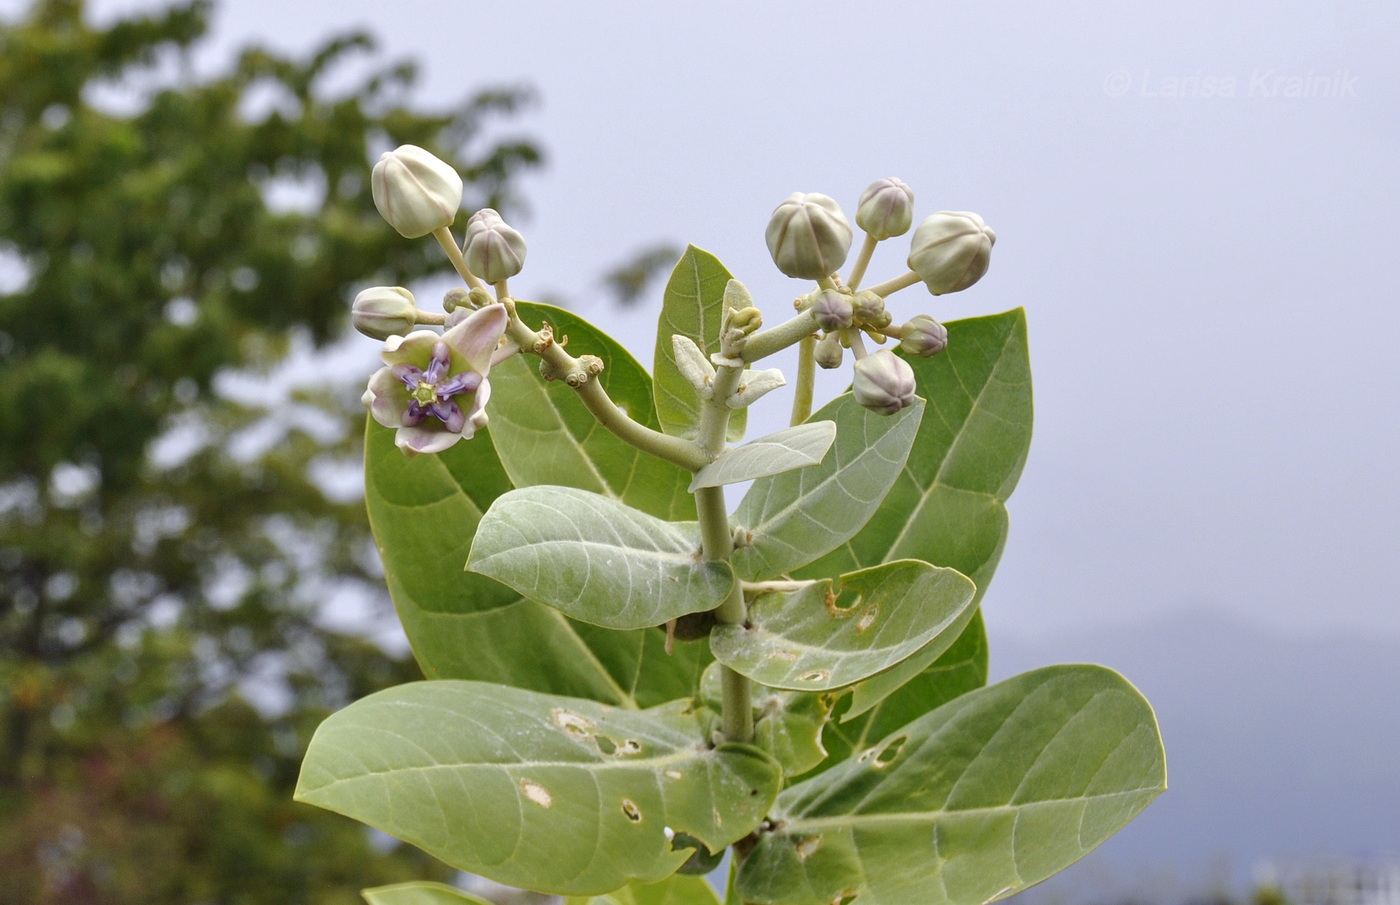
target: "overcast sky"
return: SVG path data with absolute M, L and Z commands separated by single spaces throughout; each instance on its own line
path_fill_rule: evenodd
M 914 288 L 891 299 L 899 319 L 923 310 L 945 319 L 1027 307 L 1034 368 L 1037 425 L 1029 463 L 1011 504 L 1012 535 L 984 608 L 992 633 L 1057 633 L 1203 607 L 1294 632 L 1328 625 L 1400 637 L 1400 476 L 1400 251 L 1395 218 L 1400 205 L 1400 8 L 1391 0 L 1348 3 L 833 3 L 485 3 L 223 0 L 215 19 L 213 62 L 250 39 L 301 52 L 329 33 L 363 27 L 379 37 L 385 57 L 415 57 L 423 68 L 418 100 L 441 107 L 486 84 L 533 84 L 541 101 L 509 128 L 539 138 L 549 154 L 548 169 L 527 181 L 529 264 L 512 286 L 520 297 L 565 294 L 591 319 L 615 326 L 648 364 L 659 286 L 644 313 L 619 316 L 599 299 L 597 276 L 608 264 L 657 239 L 694 243 L 717 254 L 776 318 L 801 287 L 771 266 L 762 238 L 769 211 L 793 190 L 831 193 L 852 215 L 859 192 L 872 179 L 898 175 L 915 189 L 917 217 L 942 209 L 979 211 L 999 234 L 990 274 L 968 292 L 936 299 Z M 901 271 L 907 247 L 896 238 L 875 257 L 870 283 Z M 97 17 L 153 3 L 95 0 Z

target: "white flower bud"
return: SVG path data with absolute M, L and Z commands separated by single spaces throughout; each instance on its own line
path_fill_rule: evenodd
M 468 268 L 488 283 L 495 284 L 509 279 L 521 271 L 526 253 L 526 244 L 520 233 L 508 225 L 494 209 L 486 208 L 475 213 L 468 222 L 463 253 Z
M 412 145 L 403 145 L 393 151 L 384 153 L 372 170 L 371 184 L 373 200 L 383 218 L 406 238 L 418 238 L 452 224 L 462 200 L 463 182 L 459 174 L 449 165 L 422 148 Z
M 730 409 L 742 409 L 773 390 L 786 385 L 785 379 L 779 368 L 756 370 L 744 370 L 739 387 L 725 402 Z
M 916 381 L 914 373 L 909 364 L 886 348 L 858 360 L 855 365 L 852 389 L 856 401 L 864 407 L 883 415 L 890 415 L 911 404 L 915 398 Z
M 369 337 L 380 340 L 386 340 L 391 336 L 408 334 L 416 325 L 417 310 L 415 298 L 408 290 L 401 287 L 373 287 L 360 292 L 355 298 L 352 308 L 352 322 L 356 330 Z
M 826 336 L 817 342 L 814 355 L 816 364 L 825 369 L 834 369 L 839 367 L 842 363 L 844 352 L 838 335 L 833 333 Z
M 964 290 L 972 285 L 985 274 L 989 266 L 991 250 L 996 238 L 994 231 L 976 213 L 944 211 L 929 215 L 913 233 L 908 265 L 926 284 L 932 294 L 937 295 Z
M 827 289 L 812 294 L 811 312 L 816 323 L 823 331 L 834 331 L 851 327 L 854 315 L 853 297 L 839 291 Z
M 900 328 L 901 341 L 899 348 L 909 354 L 924 358 L 929 358 L 941 352 L 948 346 L 948 336 L 946 328 L 929 315 L 921 314 L 913 317 Z
M 826 277 L 839 269 L 846 259 L 852 240 L 852 229 L 836 201 L 828 196 L 817 193 L 795 193 L 774 210 L 766 231 L 766 241 L 772 257 L 779 270 L 787 276 L 814 280 Z
M 876 181 L 866 188 L 860 199 L 856 217 L 858 226 L 874 239 L 881 240 L 901 235 L 908 231 L 912 223 L 913 207 L 913 192 L 909 186 L 897 178 L 889 178 Z
M 674 359 L 679 372 L 696 388 L 702 398 L 710 398 L 712 394 L 711 381 L 715 374 L 715 369 L 702 351 L 693 340 L 683 334 L 673 334 L 672 340 Z

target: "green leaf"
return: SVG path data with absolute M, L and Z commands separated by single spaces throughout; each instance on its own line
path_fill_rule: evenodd
M 828 420 L 802 424 L 768 435 L 727 451 L 715 461 L 701 468 L 696 474 L 689 487 L 691 493 L 699 488 L 738 483 L 818 464 L 830 448 L 836 437 L 836 425 Z
M 500 581 L 530 599 L 549 604 L 575 619 L 610 628 L 632 629 L 655 626 L 687 614 L 714 609 L 729 595 L 735 578 L 727 562 L 701 560 L 698 525 L 667 522 L 600 495 L 568 487 L 538 486 L 513 490 L 497 498 L 480 521 L 467 565 L 470 570 Z
M 492 394 L 489 405 L 491 435 L 507 474 L 515 486 L 546 485 L 570 486 L 608 496 L 660 518 L 676 521 L 695 519 L 694 499 L 686 490 L 691 474 L 668 462 L 643 453 L 603 428 L 566 384 L 542 380 L 533 357 L 518 355 L 491 369 Z M 605 366 L 597 378 L 616 404 L 643 426 L 659 429 L 651 393 L 651 378 L 626 350 L 605 333 L 574 314 L 545 304 L 517 303 L 519 314 L 529 325 L 551 324 L 557 340 L 567 339 L 571 353 L 597 355 Z
M 755 744 L 774 757 L 781 765 L 785 777 L 799 776 L 810 771 L 828 759 L 828 753 L 822 742 L 823 729 L 830 717 L 835 695 L 805 693 L 773 689 L 756 684 L 752 690 L 752 704 L 754 712 Z M 722 709 L 722 681 L 719 663 L 713 663 L 705 670 L 700 687 L 700 698 L 712 717 L 706 728 L 719 728 Z
M 738 547 L 733 558 L 736 572 L 746 580 L 770 579 L 805 565 L 851 539 L 877 510 L 901 471 L 910 452 L 925 406 L 922 399 L 891 416 L 878 415 L 860 406 L 850 394 L 844 394 L 809 419 L 835 422 L 837 433 L 833 448 L 818 465 L 756 480 L 742 500 L 733 520 L 754 536 L 750 545 Z M 822 577 L 856 570 L 852 568 L 828 570 Z
M 633 883 L 605 895 L 594 897 L 572 897 L 564 899 L 564 905 L 720 905 L 719 900 L 711 886 L 700 876 L 673 875 L 665 880 L 652 884 Z
M 878 512 L 850 541 L 796 574 L 816 578 L 896 559 L 913 558 L 956 569 L 974 580 L 980 604 L 1005 546 L 1008 524 L 1005 502 L 1017 483 L 1029 449 L 1032 419 L 1031 381 L 1024 312 L 1020 308 L 1003 314 L 948 323 L 948 350 L 930 359 L 907 358 L 916 373 L 918 394 L 929 402 L 904 468 Z M 843 722 L 870 710 L 927 669 L 963 680 L 970 674 L 965 670 L 949 672 L 930 655 L 918 655 L 855 688 L 852 707 L 843 716 Z M 925 699 L 930 690 L 925 682 L 908 691 L 912 701 Z M 966 630 L 983 635 L 981 613 Z M 894 709 L 908 714 L 911 702 L 898 702 Z M 981 643 L 981 673 L 985 675 L 985 642 Z
M 728 743 L 710 749 L 703 742 L 694 716 L 673 705 L 640 712 L 486 683 L 439 681 L 398 686 L 359 701 L 325 720 L 310 741 L 295 798 L 350 816 L 419 847 L 450 865 L 504 883 L 556 894 L 595 896 L 633 881 L 656 882 L 676 871 L 690 852 L 671 850 L 667 829 L 690 834 L 715 852 L 751 832 L 767 813 L 782 781 L 777 763 L 754 746 Z
M 961 573 L 914 560 L 904 560 L 840 576 L 839 592 L 830 580 L 816 582 L 798 590 L 760 594 L 752 605 L 745 625 L 716 625 L 709 639 L 716 660 L 765 686 L 802 691 L 820 691 L 844 687 L 881 672 L 918 652 L 932 650 L 935 657 L 954 643 L 972 617 L 975 586 Z
M 862 905 L 980 905 L 1013 894 L 1066 868 L 1126 824 L 1165 788 L 1165 762 L 1156 721 L 1148 704 L 1131 685 L 1111 670 L 1093 666 L 1061 666 L 1038 670 L 963 696 L 909 724 L 861 756 L 783 791 L 770 817 L 774 829 L 764 832 L 739 873 L 738 886 L 746 902 L 823 905 L 852 896 Z
M 694 388 L 676 367 L 671 336 L 686 335 L 707 355 L 720 352 L 719 337 L 724 291 L 732 275 L 713 255 L 692 245 L 687 247 L 673 271 L 666 287 L 657 330 L 654 364 L 655 403 L 662 430 L 671 435 L 693 438 L 699 421 L 701 404 Z M 730 414 L 728 440 L 735 443 L 743 436 L 747 410 L 740 409 Z
M 421 881 L 415 881 L 366 889 L 362 890 L 361 895 L 369 905 L 493 905 L 493 903 L 440 883 Z
M 418 662 L 427 677 L 488 680 L 544 692 L 589 698 L 626 707 L 645 707 L 692 694 L 709 656 L 707 644 L 680 644 L 669 658 L 664 651 L 664 636 L 658 631 L 616 632 L 572 621 L 552 607 L 526 599 L 488 577 L 462 571 L 479 519 L 493 500 L 511 488 L 486 430 L 438 455 L 406 458 L 393 446 L 393 432 L 368 420 L 366 440 L 366 500 L 388 587 Z

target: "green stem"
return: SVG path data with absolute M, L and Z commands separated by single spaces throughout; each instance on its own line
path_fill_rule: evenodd
M 452 235 L 449 227 L 441 227 L 432 233 L 444 251 L 456 270 L 470 288 L 486 288 L 485 283 L 468 269 L 461 250 L 457 245 Z
M 817 327 L 809 311 L 804 309 L 792 318 L 769 329 L 761 331 L 749 337 L 741 354 L 745 362 L 752 363 L 784 349 L 817 332 Z
M 887 297 L 897 291 L 914 285 L 922 280 L 917 273 L 911 270 L 900 276 L 871 287 L 871 291 L 883 298 Z
M 860 283 L 863 278 L 874 251 L 879 241 L 867 233 L 861 249 L 846 284 L 851 291 L 858 289 Z
M 811 414 L 813 404 L 815 373 L 816 369 L 815 360 L 816 337 L 809 334 L 801 339 L 798 345 L 798 369 L 795 386 L 790 424 L 794 426 L 804 423 Z

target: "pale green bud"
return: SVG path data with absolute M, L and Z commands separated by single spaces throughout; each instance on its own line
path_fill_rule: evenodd
M 854 318 L 859 324 L 877 329 L 887 326 L 891 319 L 885 308 L 885 301 L 883 297 L 870 290 L 863 290 L 855 294 L 853 301 L 854 309 Z
M 526 253 L 526 244 L 520 233 L 508 225 L 494 209 L 486 208 L 475 213 L 468 222 L 463 254 L 468 268 L 487 283 L 494 284 L 507 280 L 521 272 Z
M 851 326 L 854 315 L 854 308 L 851 296 L 836 290 L 826 289 L 812 294 L 812 304 L 810 309 L 814 320 L 823 331 L 835 331 Z
M 929 315 L 921 314 L 913 317 L 900 328 L 901 341 L 899 348 L 909 354 L 924 358 L 928 358 L 941 352 L 948 346 L 948 336 L 946 328 Z
M 817 342 L 814 355 L 816 364 L 825 369 L 834 369 L 839 367 L 843 361 L 844 352 L 838 335 L 834 333 L 827 335 Z
M 779 270 L 790 277 L 816 280 L 827 277 L 841 267 L 847 257 L 852 239 L 852 232 L 849 222 L 834 199 L 819 193 L 795 193 L 774 210 L 766 231 L 766 241 L 772 257 Z
M 372 170 L 371 187 L 374 203 L 384 219 L 406 238 L 418 238 L 452 224 L 462 201 L 463 182 L 459 174 L 449 165 L 422 148 L 412 145 L 403 145 L 393 151 L 383 154 Z
M 928 216 L 913 233 L 908 265 L 926 284 L 932 294 L 937 295 L 964 290 L 972 285 L 985 274 L 989 266 L 991 250 L 997 236 L 976 213 L 944 211 Z
M 888 178 L 876 181 L 865 189 L 860 198 L 856 217 L 858 226 L 874 239 L 881 240 L 901 235 L 908 231 L 912 223 L 914 193 L 909 186 L 897 178 Z
M 360 292 L 355 298 L 352 308 L 352 322 L 355 329 L 365 335 L 378 340 L 386 340 L 391 336 L 405 336 L 416 327 L 417 308 L 415 298 L 408 290 L 401 287 L 373 287 Z
M 883 415 L 890 415 L 913 403 L 915 398 L 916 380 L 911 366 L 888 349 L 882 349 L 857 361 L 855 365 L 852 391 L 856 401 L 864 407 Z
M 726 312 L 726 329 L 734 331 L 745 336 L 750 335 L 761 327 L 763 322 L 761 310 L 752 306 L 741 307 Z
M 469 294 L 466 289 L 459 287 L 450 288 L 444 295 L 443 302 L 444 311 L 449 313 L 460 307 L 469 307 Z

